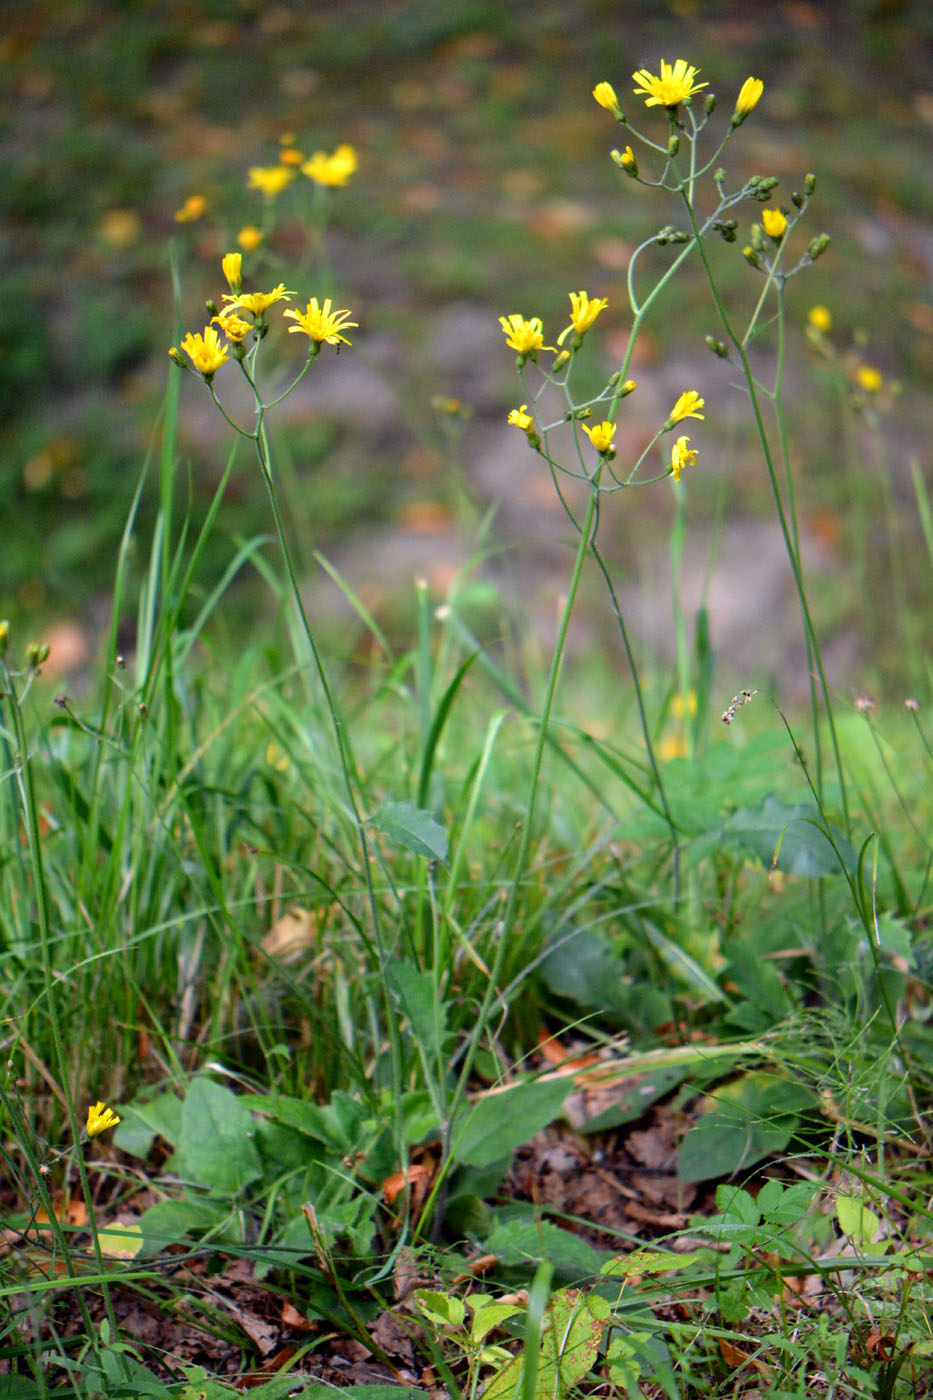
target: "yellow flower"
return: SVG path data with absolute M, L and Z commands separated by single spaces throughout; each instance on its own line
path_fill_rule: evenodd
M 739 126 L 757 105 L 762 95 L 764 85 L 762 80 L 750 77 L 744 81 L 737 99 L 732 121 L 732 127 Z
M 605 421 L 590 428 L 585 424 L 581 424 L 582 429 L 590 439 L 592 444 L 601 455 L 608 455 L 613 449 L 612 439 L 616 429 L 616 423 Z
M 689 416 L 702 420 L 706 417 L 700 410 L 705 406 L 705 401 L 697 391 L 685 391 L 678 398 L 664 427 L 668 429 Z
M 318 184 L 327 187 L 343 187 L 358 168 L 358 160 L 355 148 L 347 143 L 339 146 L 331 156 L 322 151 L 315 152 L 313 156 L 301 166 L 302 172 Z
M 658 757 L 664 761 L 668 761 L 675 758 L 686 758 L 688 753 L 686 738 L 682 735 L 672 735 L 662 740 L 657 749 Z
M 256 166 L 249 169 L 248 188 L 260 190 L 268 198 L 273 198 L 289 185 L 294 177 L 294 171 L 286 166 L 281 165 L 272 167 L 264 167 Z
M 359 325 L 347 319 L 352 313 L 348 310 L 332 312 L 332 298 L 324 299 L 323 306 L 319 307 L 317 298 L 312 298 L 308 303 L 305 314 L 295 310 L 287 310 L 284 315 L 295 320 L 297 324 L 289 328 L 290 333 L 303 332 L 319 346 L 324 343 L 337 346 L 341 343 L 352 344 L 340 333 L 347 328 Z
M 506 337 L 506 344 L 524 358 L 534 357 L 539 349 L 555 350 L 556 347 L 543 345 L 543 328 L 541 319 L 536 317 L 526 320 L 520 314 L 514 313 L 506 317 L 500 315 L 500 325 Z
M 614 88 L 610 83 L 604 81 L 597 84 L 592 93 L 594 98 L 600 106 L 615 113 L 619 111 L 619 104 Z
M 208 324 L 202 334 L 189 333 L 181 343 L 181 349 L 187 353 L 194 366 L 209 383 L 218 368 L 229 359 L 229 355 L 221 343 L 218 333 Z
M 821 333 L 828 334 L 832 328 L 832 317 L 830 311 L 825 305 L 820 304 L 812 307 L 808 313 L 808 320 L 811 326 Z
M 246 321 L 236 315 L 236 307 L 227 308 L 221 313 L 212 318 L 212 324 L 217 323 L 229 340 L 237 343 L 241 342 L 254 327 L 254 322 Z
M 776 242 L 782 238 L 787 228 L 787 219 L 781 209 L 763 209 L 761 216 L 762 225 L 766 233 Z
M 264 236 L 261 230 L 255 226 L 251 225 L 246 225 L 241 229 L 237 235 L 237 241 L 241 247 L 247 252 L 253 251 L 263 240 Z
M 620 153 L 618 153 L 617 163 L 632 177 L 637 177 L 638 173 L 638 165 L 630 144 Z
M 572 308 L 570 325 L 558 336 L 557 344 L 562 345 L 566 336 L 572 332 L 581 336 L 590 328 L 599 314 L 608 304 L 608 299 L 604 298 L 591 300 L 587 292 L 582 290 L 578 293 L 569 293 Z
M 883 377 L 879 370 L 871 366 L 861 364 L 856 371 L 856 378 L 861 388 L 869 393 L 876 394 L 881 390 L 883 383 Z
M 670 110 L 709 84 L 697 84 L 694 80 L 699 70 L 679 58 L 672 66 L 664 61 L 660 62 L 660 77 L 653 75 L 646 69 L 638 71 L 632 75 L 638 85 L 634 88 L 635 95 L 645 95 L 646 106 L 663 105 Z
M 113 1111 L 102 1102 L 98 1102 L 88 1108 L 87 1123 L 87 1132 L 90 1137 L 94 1137 L 107 1130 L 118 1125 L 121 1120 Z
M 526 434 L 530 434 L 534 428 L 534 422 L 533 417 L 526 412 L 527 404 L 522 404 L 519 409 L 515 409 L 511 410 L 508 416 L 508 424 L 517 427 Z
M 224 294 L 224 300 L 231 303 L 230 307 L 225 308 L 224 314 L 242 310 L 248 311 L 255 316 L 261 316 L 269 306 L 281 300 L 290 298 L 294 293 L 285 289 L 284 284 L 279 284 L 273 290 L 267 293 L 238 293 L 234 295 Z
M 180 223 L 194 221 L 202 217 L 207 208 L 207 201 L 202 195 L 192 195 L 187 198 L 181 208 L 175 212 L 174 217 L 175 221 Z
M 697 450 L 688 448 L 689 437 L 683 435 L 677 439 L 672 451 L 671 472 L 675 481 L 679 481 L 682 472 L 685 468 L 693 466 L 698 455 Z
M 284 165 L 291 166 L 300 166 L 304 160 L 303 153 L 292 147 L 288 147 L 280 151 L 280 160 Z
M 232 292 L 238 293 L 241 287 L 242 259 L 242 253 L 232 252 L 224 255 L 222 262 L 222 270 Z

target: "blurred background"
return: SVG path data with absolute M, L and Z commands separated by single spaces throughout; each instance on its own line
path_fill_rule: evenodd
M 307 209 L 290 189 L 279 198 L 274 236 L 245 262 L 251 287 L 285 284 L 353 309 L 353 350 L 325 354 L 273 421 L 276 452 L 314 614 L 337 623 L 345 650 L 363 644 L 344 599 L 312 556 L 321 550 L 386 626 L 404 634 L 412 616 L 415 576 L 425 577 L 437 602 L 456 583 L 487 634 L 509 613 L 548 635 L 570 560 L 568 530 L 545 469 L 505 417 L 523 394 L 497 321 L 500 314 L 542 315 L 550 339 L 568 320 L 570 289 L 608 297 L 611 304 L 587 342 L 577 392 L 596 391 L 618 362 L 629 325 L 623 278 L 633 246 L 678 215 L 675 202 L 631 183 L 608 158 L 624 134 L 590 96 L 596 81 L 610 80 L 642 130 L 667 129 L 631 95 L 633 70 L 684 56 L 719 96 L 722 129 L 745 77 L 763 78 L 765 97 L 724 153 L 731 189 L 752 173 L 779 175 L 778 201 L 818 173 L 807 236 L 830 233 L 830 252 L 788 286 L 793 453 L 806 551 L 833 683 L 893 692 L 923 676 L 930 578 L 910 466 L 926 473 L 933 426 L 933 188 L 929 179 L 933 117 L 932 12 L 926 3 L 628 3 L 624 1 L 344 0 L 340 4 L 251 0 L 36 0 L 4 5 L 0 412 L 3 432 L 0 614 L 53 645 L 50 673 L 77 672 L 98 654 L 121 534 L 147 457 L 158 447 L 157 421 L 171 369 L 166 352 L 184 329 L 202 329 L 204 298 L 224 292 L 218 261 L 243 226 L 262 223 L 263 197 L 246 186 L 250 166 L 277 164 L 284 134 L 305 154 L 352 142 L 361 166 L 346 188 L 328 193 L 328 227 L 313 280 L 294 281 L 308 250 Z M 807 682 L 789 573 L 736 370 L 708 353 L 703 337 L 717 328 L 698 266 L 676 283 L 640 342 L 620 437 L 621 455 L 640 450 L 685 387 L 705 395 L 707 420 L 688 424 L 700 461 L 685 479 L 691 528 L 681 584 L 688 614 L 705 598 L 725 676 L 797 691 Z M 603 541 L 644 651 L 667 655 L 672 621 L 668 544 L 674 507 L 669 483 L 614 496 L 604 511 Z M 201 384 L 184 376 L 178 498 L 199 522 L 226 463 L 232 441 Z M 244 540 L 269 531 L 268 505 L 253 458 L 242 448 L 200 580 L 206 595 Z M 757 207 L 742 208 L 738 247 L 715 250 L 724 287 L 750 310 L 762 286 L 739 253 Z M 229 628 L 261 627 L 273 600 L 256 570 L 244 569 L 225 613 Z M 830 309 L 836 370 L 814 353 L 805 331 L 813 304 Z M 154 469 L 143 488 L 138 528 L 142 569 L 159 494 Z M 858 367 L 879 369 L 885 388 L 853 414 Z M 604 597 L 594 591 L 584 636 L 596 645 L 609 627 Z M 907 637 L 889 621 L 895 594 L 914 618 Z M 766 380 L 774 344 L 763 336 L 760 364 Z

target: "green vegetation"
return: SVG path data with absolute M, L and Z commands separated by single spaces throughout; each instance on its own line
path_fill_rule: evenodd
M 911 473 L 911 546 L 886 452 L 909 392 L 834 328 L 818 180 L 801 168 L 787 183 L 744 169 L 744 141 L 766 118 L 773 87 L 725 81 L 713 64 L 647 73 L 620 126 L 614 90 L 580 91 L 578 105 L 619 143 L 628 253 L 611 298 L 518 283 L 502 305 L 503 429 L 555 495 L 569 540 L 549 642 L 516 625 L 483 564 L 498 544 L 468 475 L 468 406 L 440 396 L 424 442 L 445 464 L 445 508 L 473 538 L 471 562 L 438 588 L 423 580 L 379 611 L 322 555 L 304 517 L 295 461 L 318 463 L 323 514 L 358 508 L 358 487 L 333 468 L 343 439 L 366 439 L 351 410 L 294 425 L 287 399 L 335 383 L 381 314 L 423 327 L 423 310 L 362 311 L 329 272 L 359 177 L 337 134 L 322 161 L 262 204 L 262 240 L 252 248 L 242 215 L 204 269 L 177 266 L 179 324 L 152 452 L 137 475 L 111 559 L 107 644 L 69 693 L 43 673 L 53 658 L 16 617 L 0 625 L 0 1015 L 6 1030 L 0 1096 L 5 1185 L 0 1283 L 0 1394 L 124 1397 L 322 1396 L 338 1384 L 360 1400 L 582 1397 L 829 1396 L 905 1400 L 931 1391 L 931 815 L 930 678 L 921 601 L 933 553 L 930 505 L 919 466 Z M 712 647 L 709 603 L 683 586 L 692 492 L 701 493 L 726 395 L 717 371 L 741 388 L 740 468 L 775 521 L 794 588 L 804 701 L 772 684 L 757 661 L 728 684 Z M 825 504 L 826 477 L 799 471 L 799 441 L 831 456 L 846 442 L 845 501 L 831 497 L 850 556 L 838 590 L 853 594 L 877 662 L 914 688 L 897 706 L 841 699 L 826 676 L 824 626 L 834 604 L 810 583 L 801 520 Z M 669 533 L 674 663 L 642 656 L 607 521 L 632 532 L 649 509 Z M 359 44 L 427 46 L 510 27 L 502 6 L 463 7 L 451 34 L 415 4 L 361 28 Z M 691 344 L 690 370 L 652 419 L 644 341 L 659 352 Z M 330 576 L 357 631 L 321 619 L 304 591 L 312 568 Z M 182 402 L 211 415 L 211 468 L 186 463 Z M 134 102 L 156 54 L 129 45 L 112 101 Z M 610 652 L 586 642 L 594 596 L 612 622 Z M 30 479 L 40 492 L 71 469 L 50 449 Z M 625 327 L 603 375 L 597 349 L 613 308 Z M 792 294 L 818 274 L 820 293 L 794 321 Z M 817 423 L 794 413 L 815 394 L 834 408 Z M 871 478 L 855 464 L 856 447 L 874 454 Z M 336 64 L 343 39 L 321 26 Z

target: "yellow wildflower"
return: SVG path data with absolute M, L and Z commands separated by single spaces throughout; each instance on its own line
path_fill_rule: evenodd
M 818 304 L 809 309 L 808 320 L 811 326 L 821 333 L 828 334 L 832 328 L 832 316 L 826 305 Z
M 744 81 L 737 99 L 732 119 L 732 126 L 736 127 L 741 124 L 750 113 L 757 105 L 762 95 L 764 85 L 762 80 L 750 77 Z
M 787 228 L 787 218 L 780 209 L 763 209 L 761 216 L 762 225 L 766 234 L 776 242 L 782 238 Z
M 572 332 L 581 336 L 590 328 L 599 314 L 608 304 L 608 299 L 604 298 L 591 300 L 587 292 L 582 290 L 579 293 L 569 293 L 572 308 L 570 325 L 558 336 L 557 344 L 562 345 L 566 336 Z
M 118 1125 L 121 1120 L 119 1116 L 102 1102 L 99 1101 L 89 1107 L 86 1126 L 89 1137 L 94 1137 L 107 1130 Z
M 527 404 L 522 404 L 519 409 L 515 409 L 511 410 L 508 416 L 508 424 L 517 427 L 526 434 L 530 434 L 534 428 L 534 422 L 533 417 L 526 412 Z
M 699 70 L 680 58 L 672 65 L 660 60 L 660 76 L 653 75 L 647 69 L 639 70 L 632 75 L 638 85 L 634 90 L 635 94 L 645 96 L 647 106 L 662 105 L 671 110 L 701 89 L 707 87 L 708 83 L 696 84 L 695 79 Z
M 292 147 L 286 147 L 280 151 L 280 159 L 281 163 L 287 166 L 300 166 L 305 159 L 302 152 Z
M 255 166 L 249 169 L 248 187 L 252 189 L 258 189 L 268 198 L 273 198 L 283 191 L 293 180 L 295 172 L 287 166 L 280 165 L 271 167 Z
M 290 333 L 303 332 L 317 345 L 326 344 L 338 346 L 341 343 L 352 344 L 340 333 L 347 328 L 359 325 L 347 319 L 352 313 L 348 310 L 332 311 L 332 298 L 327 298 L 319 308 L 317 298 L 312 298 L 308 303 L 306 312 L 302 313 L 296 310 L 287 310 L 284 315 L 295 320 L 297 324 L 289 328 Z
M 679 481 L 682 472 L 685 468 L 693 466 L 697 458 L 697 450 L 688 448 L 689 437 L 683 435 L 677 439 L 672 450 L 671 473 L 675 481 Z
M 638 173 L 638 167 L 637 160 L 630 145 L 627 145 L 625 149 L 617 155 L 617 164 L 623 169 L 632 177 L 637 177 Z
M 254 250 L 263 240 L 264 236 L 261 230 L 255 226 L 251 225 L 246 225 L 238 232 L 236 240 L 244 251 L 249 252 Z
M 706 417 L 700 410 L 705 406 L 705 401 L 698 392 L 690 390 L 681 394 L 676 402 L 664 427 L 668 429 L 689 416 L 702 420 Z
M 883 383 L 883 376 L 878 369 L 868 365 L 860 365 L 856 372 L 856 378 L 861 388 L 869 393 L 876 394 L 881 390 Z
M 207 201 L 202 195 L 192 195 L 187 198 L 181 208 L 174 213 L 174 220 L 180 223 L 194 221 L 202 217 L 207 208 Z
M 619 112 L 619 104 L 617 96 L 613 87 L 609 82 L 604 81 L 598 83 L 593 90 L 592 95 L 600 106 L 615 113 Z
M 236 315 L 236 307 L 226 308 L 223 312 L 212 318 L 212 324 L 216 323 L 231 342 L 240 343 L 254 328 L 254 322 L 246 321 Z
M 506 344 L 524 358 L 534 357 L 539 349 L 553 350 L 557 347 L 544 345 L 542 320 L 537 316 L 526 320 L 518 313 L 512 313 L 508 317 L 500 316 L 500 325 L 506 337 Z
M 241 290 L 242 253 L 232 252 L 224 255 L 222 262 L 222 270 L 232 292 L 237 293 Z
M 354 147 L 348 144 L 342 144 L 331 156 L 320 150 L 301 166 L 302 172 L 319 185 L 335 188 L 344 186 L 358 168 L 358 158 Z
M 285 289 L 284 284 L 280 283 L 272 291 L 265 293 L 239 293 L 232 295 L 224 294 L 224 300 L 231 303 L 230 307 L 225 309 L 225 313 L 243 310 L 250 312 L 255 316 L 261 316 L 269 306 L 281 300 L 288 300 L 294 293 Z
M 616 429 L 616 423 L 605 421 L 590 428 L 585 424 L 581 424 L 582 429 L 590 439 L 592 444 L 601 455 L 608 455 L 613 449 L 612 439 Z
M 230 358 L 221 342 L 217 331 L 208 324 L 202 334 L 189 333 L 181 343 L 181 349 L 186 352 L 195 368 L 210 382 L 217 370 Z

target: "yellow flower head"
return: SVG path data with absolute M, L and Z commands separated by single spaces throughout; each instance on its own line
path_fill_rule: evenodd
M 221 313 L 212 318 L 212 324 L 217 324 L 229 340 L 239 343 L 254 329 L 254 322 L 244 320 L 236 315 L 236 307 L 227 308 Z
M 780 241 L 787 229 L 787 218 L 781 210 L 768 208 L 763 210 L 761 216 L 761 222 L 766 234 L 775 241 Z
M 856 378 L 860 387 L 868 393 L 877 394 L 881 390 L 883 383 L 883 376 L 877 368 L 864 364 L 859 366 L 856 372 Z
M 300 166 L 305 158 L 302 152 L 290 146 L 280 150 L 280 161 L 287 166 Z
M 697 450 L 688 448 L 689 437 L 682 436 L 677 439 L 672 450 L 671 473 L 675 481 L 679 481 L 682 472 L 685 468 L 690 467 L 695 463 L 698 454 Z
M 508 424 L 517 427 L 522 431 L 528 434 L 532 432 L 534 428 L 534 422 L 533 417 L 526 412 L 527 404 L 522 404 L 520 408 L 511 410 L 508 416 Z
M 692 417 L 702 420 L 706 417 L 700 410 L 705 406 L 705 401 L 698 392 L 690 390 L 681 394 L 676 402 L 664 427 L 669 428 L 686 418 Z
M 602 107 L 615 113 L 619 112 L 619 103 L 614 88 L 609 82 L 604 81 L 597 84 L 593 90 L 592 94 L 597 103 Z
M 174 220 L 180 223 L 194 221 L 202 217 L 207 208 L 207 201 L 202 195 L 192 195 L 187 198 L 181 208 L 174 213 Z
M 344 186 L 358 168 L 358 159 L 354 147 L 348 144 L 342 144 L 331 156 L 320 150 L 301 166 L 302 172 L 319 185 L 335 188 Z
M 94 1137 L 107 1130 L 118 1125 L 122 1119 L 101 1101 L 89 1106 L 86 1126 L 89 1137 Z
M 255 226 L 251 225 L 246 225 L 238 232 L 236 242 L 247 252 L 253 251 L 263 240 L 264 236 L 261 230 Z
M 694 93 L 709 85 L 707 83 L 697 84 L 694 80 L 699 70 L 680 58 L 672 65 L 660 60 L 660 76 L 653 75 L 646 69 L 638 71 L 632 75 L 638 85 L 634 90 L 635 94 L 645 96 L 647 106 L 662 105 L 671 110 Z
M 825 305 L 820 304 L 811 307 L 808 313 L 808 321 L 816 330 L 827 335 L 832 329 L 832 316 L 829 310 Z
M 209 382 L 218 369 L 230 358 L 220 339 L 218 332 L 208 324 L 202 334 L 189 333 L 181 343 L 181 349 L 186 352 L 194 366 Z
M 248 185 L 249 189 L 258 189 L 269 199 L 273 198 L 280 193 L 290 184 L 294 177 L 295 171 L 284 165 L 269 167 L 256 166 L 249 169 Z
M 523 358 L 534 357 L 539 349 L 555 350 L 556 347 L 543 345 L 543 328 L 541 319 L 536 317 L 526 320 L 520 314 L 514 313 L 506 317 L 501 315 L 499 319 L 508 346 L 516 351 Z
M 571 307 L 571 323 L 558 337 L 557 344 L 562 345 L 566 336 L 572 332 L 582 336 L 592 325 L 599 314 L 608 304 L 608 299 L 604 298 L 591 300 L 587 292 L 582 290 L 577 293 L 570 293 Z
M 290 333 L 302 332 L 318 345 L 326 344 L 338 346 L 340 343 L 351 344 L 341 333 L 345 329 L 359 325 L 348 319 L 352 313 L 348 310 L 332 311 L 332 298 L 327 298 L 319 308 L 317 298 L 312 298 L 308 303 L 306 312 L 302 313 L 296 310 L 287 310 L 284 315 L 295 320 L 297 324 L 289 328 Z
M 605 421 L 590 428 L 585 424 L 581 424 L 582 429 L 590 439 L 592 444 L 601 455 L 608 455 L 613 449 L 612 439 L 616 430 L 616 423 Z
M 739 126 L 757 105 L 762 95 L 764 85 L 762 80 L 750 77 L 744 81 L 737 99 L 732 121 L 732 127 Z
M 617 164 L 628 174 L 633 177 L 637 177 L 638 173 L 638 167 L 637 160 L 630 145 L 627 145 L 621 153 L 618 153 Z
M 242 253 L 232 252 L 224 255 L 222 262 L 222 270 L 230 288 L 233 293 L 240 293 L 242 277 Z
M 262 315 L 269 306 L 281 300 L 290 298 L 294 293 L 285 289 L 284 284 L 280 284 L 268 293 L 238 293 L 234 295 L 224 294 L 224 300 L 230 302 L 230 306 L 224 309 L 224 315 L 234 312 L 244 310 L 258 317 Z

